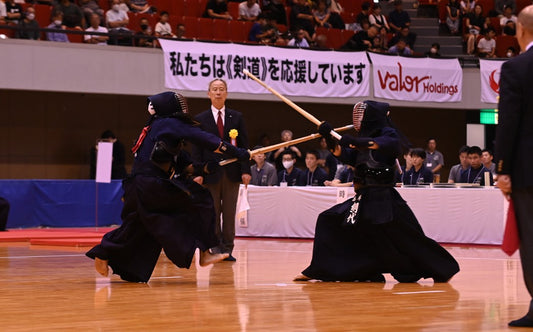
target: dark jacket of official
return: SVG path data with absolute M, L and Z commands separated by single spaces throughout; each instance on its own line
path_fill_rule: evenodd
M 512 185 L 514 189 L 533 186 L 533 172 L 531 168 L 533 164 L 533 136 L 531 132 L 533 128 L 533 86 L 531 82 L 533 75 L 533 47 L 526 52 L 507 61 L 502 65 L 500 79 L 499 122 L 496 133 L 495 160 L 497 174 L 506 174 L 511 176 Z
M 239 132 L 236 139 L 237 147 L 247 149 L 249 148 L 247 131 L 244 122 L 242 113 L 225 107 L 224 130 L 224 136 L 222 139 L 227 142 L 231 142 L 229 135 L 230 130 L 235 129 Z M 241 182 L 241 178 L 242 174 L 250 174 L 250 162 L 235 162 L 221 167 L 231 181 L 236 182 Z M 200 128 L 219 137 L 218 127 L 212 113 L 211 108 L 197 115 L 194 119 L 200 123 Z M 194 145 L 192 151 L 192 156 L 195 161 L 204 163 L 214 160 L 219 161 L 223 159 L 222 155 L 213 152 Z M 205 175 L 204 179 L 204 183 L 209 184 L 218 182 L 223 175 L 222 170 L 211 174 Z

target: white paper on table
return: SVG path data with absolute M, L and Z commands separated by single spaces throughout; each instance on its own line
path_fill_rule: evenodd
M 247 212 L 250 208 L 250 206 L 248 202 L 248 189 L 242 186 L 239 190 L 238 201 L 237 199 L 236 218 L 236 222 L 238 223 L 239 227 L 243 227 L 244 228 L 248 227 L 247 216 Z
M 113 152 L 113 143 L 109 142 L 98 142 L 97 160 L 96 169 L 96 183 L 111 183 L 111 175 Z

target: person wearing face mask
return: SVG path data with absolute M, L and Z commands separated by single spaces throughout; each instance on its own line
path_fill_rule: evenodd
M 154 47 L 154 44 L 155 38 L 151 37 L 153 36 L 153 32 L 151 27 L 150 27 L 148 19 L 144 18 L 140 18 L 142 19 L 139 21 L 139 25 L 141 29 L 141 30 L 136 33 L 135 42 L 136 46 L 143 47 Z
M 32 7 L 28 7 L 24 15 L 24 18 L 19 23 L 17 27 L 18 28 L 15 33 L 15 38 L 23 39 L 38 40 L 40 39 L 40 33 L 39 28 L 40 28 L 38 24 L 35 20 L 35 9 Z
M 389 104 L 372 101 L 364 101 L 355 105 L 353 113 L 354 128 L 358 133 L 356 137 L 344 134 L 338 143 L 331 137 L 330 132 L 333 128 L 329 123 L 323 122 L 319 127 L 319 132 L 329 141 L 328 145 L 335 155 L 345 163 L 354 166 L 354 186 L 355 196 L 321 213 L 316 224 L 312 260 L 310 266 L 293 280 L 297 281 L 305 281 L 313 279 L 328 281 L 361 281 L 386 282 L 383 273 L 390 273 L 398 282 L 415 282 L 422 278 L 433 278 L 434 282 L 446 282 L 459 271 L 459 266 L 453 257 L 436 242 L 426 236 L 412 211 L 394 187 L 396 160 L 410 145 L 406 138 L 395 128 L 389 117 Z
M 107 26 L 111 35 L 110 37 L 109 44 L 117 45 L 132 46 L 131 31 L 127 27 L 129 23 L 129 18 L 127 12 L 121 9 L 120 0 L 112 0 L 111 8 L 106 13 L 106 18 Z
M 148 282 L 163 248 L 167 257 L 179 268 L 190 268 L 196 248 L 200 250 L 200 267 L 219 262 L 229 256 L 228 254 L 214 254 L 208 249 L 219 244 L 215 229 L 214 203 L 209 191 L 193 180 L 193 175 L 208 174 L 218 169 L 215 164 L 193 164 L 187 153 L 182 150 L 183 141 L 187 140 L 206 149 L 230 158 L 235 157 L 242 161 L 249 161 L 250 155 L 247 150 L 238 148 L 199 128 L 189 115 L 187 102 L 182 95 L 172 92 L 165 92 L 148 97 L 147 101 L 150 117 L 133 148 L 134 162 L 131 175 L 123 181 L 124 197 L 124 206 L 122 212 L 122 226 L 104 235 L 100 244 L 88 251 L 86 255 L 95 260 L 95 267 L 98 273 L 107 276 L 110 268 L 124 280 L 132 282 Z
M 426 57 L 434 58 L 438 58 L 441 57 L 441 54 L 439 53 L 440 49 L 440 44 L 438 43 L 433 43 L 431 46 L 431 47 L 425 54 Z
M 284 169 L 278 172 L 278 186 L 302 186 L 306 184 L 303 178 L 303 172 L 299 169 L 295 167 L 296 159 L 296 154 L 291 150 L 286 150 L 281 154 L 281 158 L 282 164 Z
M 61 30 L 65 30 L 65 26 L 63 24 L 62 26 L 63 13 L 60 11 L 55 11 L 52 15 L 52 23 L 46 27 L 49 29 Z M 58 32 L 46 32 L 47 40 L 51 41 L 60 42 L 69 42 L 68 36 L 64 33 Z

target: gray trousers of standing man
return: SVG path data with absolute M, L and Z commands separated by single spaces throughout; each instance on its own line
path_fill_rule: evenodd
M 240 182 L 232 182 L 227 176 L 225 171 L 223 171 L 222 179 L 215 183 L 205 184 L 205 187 L 210 191 L 214 201 L 214 205 L 216 216 L 216 233 L 219 238 L 221 243 L 220 248 L 220 252 L 227 253 L 232 253 L 234 247 L 235 229 L 235 222 L 236 206 L 238 197 Z
M 514 205 L 520 241 L 519 253 L 520 253 L 524 279 L 526 287 L 533 298 L 533 187 L 527 187 L 522 189 L 513 189 L 511 196 L 513 200 Z M 531 300 L 527 316 L 531 319 L 533 319 L 533 300 Z

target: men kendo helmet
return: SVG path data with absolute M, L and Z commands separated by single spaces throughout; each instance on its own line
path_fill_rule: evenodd
M 154 95 L 147 98 L 148 110 L 153 109 L 156 116 L 161 117 L 168 117 L 181 115 L 188 114 L 188 105 L 185 97 L 178 93 L 168 91 Z
M 388 103 L 380 102 L 369 100 L 368 100 L 355 104 L 353 111 L 353 123 L 354 127 L 357 131 L 368 135 L 374 131 L 390 125 L 388 117 L 390 106 Z

